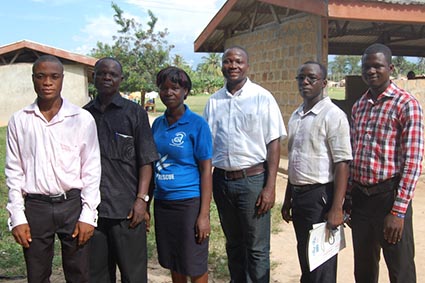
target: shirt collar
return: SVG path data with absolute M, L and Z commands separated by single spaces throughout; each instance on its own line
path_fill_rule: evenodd
M 58 112 L 55 116 L 49 123 L 51 123 L 58 122 L 63 120 L 67 117 L 73 116 L 78 114 L 80 110 L 79 108 L 72 104 L 66 99 L 62 97 L 62 103 L 61 107 Z M 24 110 L 26 112 L 32 112 L 36 114 L 38 116 L 43 118 L 44 120 L 44 117 L 39 108 L 37 103 L 37 99 L 35 99 L 35 100 L 32 104 L 25 107 Z
M 245 89 L 245 92 L 248 87 L 249 89 L 251 84 L 252 86 L 252 83 L 248 77 L 247 76 L 246 81 L 242 87 L 242 88 L 237 91 L 232 95 L 227 89 L 227 85 L 224 86 L 227 95 L 233 97 L 241 96 L 243 93 Z
M 304 107 L 304 103 L 299 106 L 297 110 L 297 112 L 300 116 L 304 116 L 310 113 L 317 115 L 324 109 L 327 103 L 328 102 L 330 101 L 330 97 L 326 96 L 324 96 L 321 100 L 316 103 L 310 110 L 305 113 L 304 113 L 303 109 Z
M 377 100 L 378 101 L 384 98 L 385 97 L 390 97 L 388 98 L 395 97 L 396 94 L 395 91 L 397 88 L 395 84 L 391 81 L 388 87 L 382 93 L 378 95 Z M 366 93 L 366 97 L 368 101 L 372 101 L 373 103 L 372 94 L 370 88 L 369 88 Z
M 124 107 L 124 98 L 118 93 L 117 93 L 113 95 L 110 105 L 115 105 L 115 106 L 120 108 Z M 102 109 L 101 108 L 101 103 L 100 98 L 101 97 L 97 96 L 94 101 L 94 107 L 98 110 Z
M 190 123 L 191 119 L 191 117 L 193 114 L 193 113 L 190 109 L 186 104 L 184 104 L 185 110 L 184 114 L 183 115 L 177 122 L 170 126 L 168 127 L 172 127 L 176 125 L 181 125 Z M 168 124 L 165 113 L 162 117 L 163 121 L 167 126 Z

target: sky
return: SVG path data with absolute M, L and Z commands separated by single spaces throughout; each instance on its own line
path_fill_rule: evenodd
M 118 27 L 113 20 L 114 11 L 111 6 L 111 0 L 15 0 L 13 1 L 2 1 L 2 8 L 0 12 L 0 46 L 23 40 L 28 40 L 76 53 L 86 55 L 95 47 L 97 42 L 112 43 L 112 36 L 117 34 Z M 115 0 L 114 2 L 123 10 L 125 18 L 134 18 L 143 25 L 143 29 L 147 28 L 148 15 L 147 11 L 151 10 L 158 19 L 156 26 L 156 31 L 161 31 L 167 28 L 169 33 L 166 39 L 168 43 L 176 46 L 171 50 L 171 55 L 180 54 L 190 64 L 194 67 L 200 62 L 205 53 L 194 53 L 194 42 L 226 1 L 227 0 Z

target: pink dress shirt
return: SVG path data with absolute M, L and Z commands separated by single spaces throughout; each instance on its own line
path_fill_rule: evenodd
M 99 189 L 101 172 L 100 154 L 95 121 L 90 113 L 64 99 L 62 106 L 57 115 L 48 122 L 41 113 L 36 102 L 15 113 L 9 121 L 7 132 L 6 161 L 6 183 L 9 189 L 9 200 L 7 206 L 10 215 L 9 224 L 10 228 L 27 223 L 24 211 L 24 197 L 26 193 L 50 195 L 56 195 L 75 188 L 81 190 L 82 210 L 79 221 L 96 226 L 97 220 L 97 207 L 100 202 L 100 193 Z

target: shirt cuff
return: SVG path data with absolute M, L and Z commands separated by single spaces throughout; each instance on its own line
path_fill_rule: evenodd
M 97 227 L 98 213 L 97 209 L 96 211 L 95 209 L 94 211 L 85 206 L 84 205 L 79 218 L 80 223 L 81 222 L 83 222 L 91 225 L 95 227 Z
M 21 211 L 13 213 L 13 216 L 9 217 L 8 220 L 8 226 L 10 231 L 15 227 L 19 225 L 26 224 L 28 223 L 25 215 L 24 211 Z

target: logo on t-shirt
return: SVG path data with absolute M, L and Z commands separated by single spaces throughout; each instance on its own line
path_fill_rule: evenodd
M 184 137 L 185 139 L 186 133 L 184 132 L 179 132 L 175 134 L 175 137 L 171 139 L 171 141 L 170 145 L 172 146 L 179 147 L 183 147 L 184 141 Z
M 163 156 L 156 162 L 156 166 L 158 173 L 156 174 L 156 178 L 159 180 L 174 180 L 174 174 L 161 174 L 160 171 L 170 166 L 172 164 L 168 163 L 165 163 L 168 157 L 168 153 L 167 155 Z

